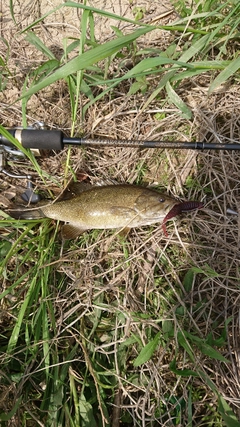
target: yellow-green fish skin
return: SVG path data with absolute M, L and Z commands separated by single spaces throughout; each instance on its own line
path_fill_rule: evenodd
M 111 185 L 95 187 L 82 192 L 77 196 L 71 199 L 54 203 L 50 205 L 42 206 L 41 210 L 46 217 L 66 222 L 82 231 L 90 229 L 94 229 L 129 228 L 152 224 L 163 220 L 165 216 L 178 201 L 153 189 L 133 185 L 123 184 Z

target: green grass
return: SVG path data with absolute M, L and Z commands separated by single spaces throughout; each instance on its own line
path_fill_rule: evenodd
M 83 10 L 81 25 L 82 33 L 81 39 L 64 46 L 64 55 L 59 61 L 54 55 L 31 30 L 45 17 L 40 18 L 22 31 L 26 36 L 27 41 L 35 46 L 46 58 L 46 62 L 35 71 L 30 88 L 23 92 L 23 97 L 28 97 L 40 90 L 61 79 L 67 79 L 70 93 L 73 125 L 76 121 L 76 107 L 80 90 L 87 95 L 89 101 L 83 109 L 83 113 L 95 102 L 109 92 L 122 81 L 132 79 L 137 85 L 145 76 L 162 75 L 160 81 L 145 104 L 144 109 L 165 88 L 170 101 L 176 105 L 183 117 L 191 118 L 191 112 L 175 90 L 183 79 L 190 79 L 194 76 L 208 71 L 212 71 L 213 79 L 209 88 L 209 94 L 231 77 L 239 78 L 240 59 L 234 49 L 228 53 L 227 46 L 237 40 L 240 19 L 239 15 L 240 5 L 236 2 L 228 1 L 219 3 L 213 0 L 204 5 L 202 1 L 197 1 L 193 10 L 185 8 L 185 2 L 179 1 L 177 4 L 184 16 L 174 25 L 157 27 L 173 32 L 182 32 L 183 42 L 178 53 L 173 47 L 168 49 L 169 54 L 156 49 L 153 58 L 150 51 L 150 57 L 142 58 L 144 52 L 146 56 L 147 50 L 135 52 L 137 63 L 132 69 L 119 77 L 112 76 L 108 80 L 106 70 L 99 66 L 99 62 L 108 58 L 112 60 L 124 46 L 133 51 L 132 43 L 142 35 L 154 30 L 156 26 L 146 25 L 127 35 L 118 34 L 115 39 L 100 45 L 95 42 L 94 35 L 94 14 L 107 14 L 104 12 L 82 4 L 67 2 L 58 8 L 76 7 Z M 103 85 L 107 88 L 98 95 L 94 96 L 93 88 Z M 73 50 L 79 52 L 75 58 L 68 60 L 68 56 Z M 108 13 L 109 18 L 124 20 L 119 16 Z M 170 70 L 166 73 L 165 65 L 170 65 Z M 90 33 L 90 40 L 86 34 L 88 29 Z M 191 33 L 191 44 L 187 39 Z M 212 50 L 216 50 L 216 55 L 212 55 Z M 90 47 L 86 52 L 85 46 Z M 218 74 L 214 77 L 216 70 Z
M 76 241 L 62 244 L 59 238 L 57 226 L 48 220 L 34 221 L 14 221 L 5 216 L 0 222 L 2 237 L 0 249 L 0 274 L 3 282 L 0 297 L 2 314 L 0 336 L 1 381 L 0 424 L 8 427 L 11 419 L 17 426 L 74 427 L 138 426 L 153 427 L 161 425 L 218 426 L 236 427 L 240 424 L 214 374 L 215 366 L 222 371 L 231 361 L 228 349 L 228 328 L 233 319 L 216 310 L 217 316 L 205 296 L 191 297 L 195 287 L 207 283 L 209 289 L 215 281 L 225 280 L 225 276 L 200 259 L 200 266 L 193 265 L 189 250 L 174 243 L 156 247 L 151 245 L 159 239 L 156 229 L 140 231 L 125 238 L 108 231 L 86 233 Z M 59 6 L 58 10 L 76 8 L 81 10 L 81 38 L 61 41 L 63 53 L 60 59 L 45 44 L 36 30 L 46 17 L 54 15 L 55 9 L 40 17 L 21 31 L 29 45 L 34 47 L 42 56 L 41 64 L 25 75 L 20 84 L 22 105 L 22 123 L 28 123 L 28 104 L 32 97 L 63 81 L 67 88 L 71 114 L 71 134 L 81 131 L 78 114 L 80 98 L 84 96 L 84 105 L 81 111 L 83 121 L 95 105 L 102 100 L 113 99 L 124 84 L 128 85 L 125 96 L 140 95 L 142 113 L 152 104 L 173 105 L 184 120 L 192 121 L 192 112 L 181 90 L 184 84 L 199 75 L 209 76 L 208 96 L 228 82 L 239 83 L 240 62 L 237 41 L 239 36 L 240 6 L 238 1 L 196 0 L 188 3 L 179 0 L 176 5 L 180 17 L 174 24 L 158 26 L 145 25 L 84 4 L 67 2 Z M 115 37 L 99 45 L 95 36 L 95 20 L 99 15 L 136 26 L 127 34 L 115 28 Z M 167 50 L 144 48 L 137 49 L 139 38 L 157 29 L 163 29 L 173 36 Z M 14 76 L 9 63 L 11 46 L 3 39 L 7 54 L 0 61 L 2 72 L 0 83 L 3 93 Z M 44 170 L 44 163 L 38 162 L 26 149 L 26 154 L 41 183 L 47 187 L 49 181 Z M 144 181 L 145 161 L 140 159 L 134 169 L 137 183 Z M 71 150 L 65 157 L 63 168 L 66 178 L 71 167 Z M 189 177 L 185 189 L 200 189 L 199 181 Z M 238 278 L 229 273 L 227 278 L 235 290 L 239 287 Z M 14 3 L 10 2 L 12 20 L 16 22 Z M 145 12 L 135 9 L 135 19 L 141 19 Z M 134 60 L 130 70 L 123 66 L 129 58 Z M 119 424 L 117 408 L 122 405 Z M 0 125 L 0 132 L 4 135 L 6 130 Z M 160 115 L 159 123 L 166 117 Z

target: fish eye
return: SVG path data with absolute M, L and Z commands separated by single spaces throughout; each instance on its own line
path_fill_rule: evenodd
M 159 200 L 160 202 L 164 202 L 166 200 L 164 198 L 160 198 Z

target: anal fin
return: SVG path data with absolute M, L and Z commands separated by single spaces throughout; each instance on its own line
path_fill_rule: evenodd
M 87 230 L 70 224 L 64 224 L 61 229 L 61 236 L 63 240 L 74 239 Z
M 126 238 L 128 235 L 131 229 L 130 227 L 126 227 L 122 229 L 118 232 L 118 234 L 119 236 L 123 238 Z

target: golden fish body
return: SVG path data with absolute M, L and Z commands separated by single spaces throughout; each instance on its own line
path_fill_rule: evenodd
M 72 238 L 84 231 L 90 229 L 129 228 L 152 224 L 163 220 L 166 215 L 177 202 L 172 198 L 153 189 L 133 185 L 121 184 L 119 185 L 111 185 L 96 187 L 83 191 L 78 195 L 72 199 L 56 202 L 50 205 L 42 206 L 41 211 L 47 217 L 66 222 L 70 225 L 65 227 L 65 238 Z

